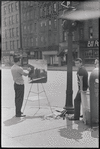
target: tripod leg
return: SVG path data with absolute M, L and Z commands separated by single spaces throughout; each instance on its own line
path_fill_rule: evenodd
M 24 113 L 25 107 L 28 100 L 29 95 L 31 91 L 32 85 L 33 85 L 32 83 L 27 97 L 23 110 L 23 114 Z
M 37 86 L 38 94 L 38 98 L 39 108 L 40 110 L 40 105 L 39 94 L 39 86 L 37 82 Z
M 44 91 L 48 102 L 52 113 L 53 113 L 51 106 L 46 93 L 42 83 L 41 84 L 43 88 L 43 92 Z

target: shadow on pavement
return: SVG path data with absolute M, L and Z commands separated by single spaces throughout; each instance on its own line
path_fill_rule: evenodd
M 23 121 L 25 119 L 21 119 L 20 117 L 15 118 L 17 117 L 13 116 L 12 118 L 7 120 L 3 122 L 5 125 L 6 126 L 14 125 Z
M 96 138 L 98 138 L 98 129 L 94 129 L 96 130 L 89 128 L 89 126 L 85 125 L 83 125 L 85 124 L 79 121 L 75 121 L 73 125 L 73 122 L 72 121 L 68 122 L 70 121 L 67 121 L 67 125 L 66 128 L 63 128 L 59 129 L 59 132 L 62 137 L 70 139 L 73 139 L 77 141 L 83 138 L 82 136 L 82 132 L 86 131 L 90 131 L 91 133 L 91 137 Z M 78 126 L 75 126 L 75 122 L 77 125 Z
M 16 125 L 18 123 L 25 121 L 27 119 L 39 118 L 44 119 L 44 115 L 39 116 L 35 116 L 36 113 L 39 111 L 37 110 L 35 114 L 34 112 L 34 115 L 30 116 L 22 117 L 24 118 L 20 117 L 17 117 L 13 116 L 12 118 L 7 120 L 3 122 L 5 125 L 5 126 Z
M 71 124 L 65 128 L 63 128 L 59 129 L 59 132 L 62 137 L 70 139 L 73 139 L 77 141 L 80 139 L 82 139 L 82 133 L 80 133 L 84 131 L 84 130 L 79 128 L 79 126 L 78 124 L 78 129 L 73 129 L 72 126 L 74 124 Z

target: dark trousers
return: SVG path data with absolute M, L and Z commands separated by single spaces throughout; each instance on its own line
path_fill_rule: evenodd
M 16 115 L 21 115 L 21 110 L 23 102 L 24 94 L 24 83 L 23 85 L 19 85 L 15 83 L 14 83 L 15 97 L 15 103 L 16 111 Z
M 74 116 L 75 118 L 79 118 L 80 116 L 80 111 L 81 97 L 81 93 L 78 91 L 74 100 Z

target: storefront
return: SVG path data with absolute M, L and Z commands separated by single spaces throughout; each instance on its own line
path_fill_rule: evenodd
M 40 48 L 36 48 L 32 47 L 31 48 L 27 50 L 28 58 L 29 59 L 42 59 L 42 52 Z
M 1 62 L 1 63 L 6 65 L 10 65 L 10 51 L 2 51 Z
M 43 59 L 47 60 L 47 64 L 50 65 L 58 65 L 58 61 L 57 52 L 59 51 L 42 51 L 42 55 Z
M 98 39 L 93 39 L 95 40 L 81 41 L 80 42 L 80 56 L 83 60 L 84 64 L 94 64 L 95 59 L 98 57 L 99 57 L 99 43 Z

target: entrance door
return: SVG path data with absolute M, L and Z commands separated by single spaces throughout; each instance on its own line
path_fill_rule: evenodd
M 53 56 L 50 56 L 50 65 L 53 65 Z

